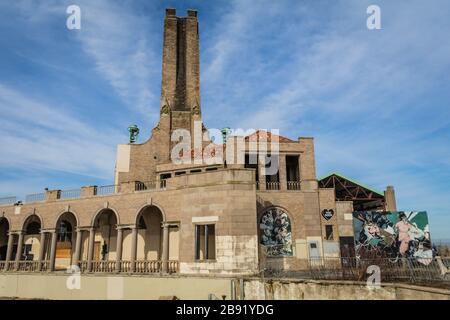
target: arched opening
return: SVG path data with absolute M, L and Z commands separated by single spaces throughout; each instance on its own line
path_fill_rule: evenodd
M 94 229 L 95 231 L 94 244 L 93 261 L 111 261 L 116 259 L 117 228 L 117 218 L 115 212 L 110 209 L 103 209 L 97 216 L 94 221 Z
M 6 259 L 8 241 L 9 223 L 7 219 L 5 218 L 0 218 L 0 261 L 5 261 Z
M 55 269 L 66 269 L 71 265 L 74 258 L 75 251 L 76 233 L 77 220 L 74 214 L 70 212 L 64 212 L 59 218 L 56 225 L 57 241 L 56 246 L 55 265 Z
M 291 222 L 288 214 L 284 209 L 277 207 L 273 207 L 264 211 L 260 218 L 259 224 L 260 232 L 260 243 L 267 257 L 288 256 L 292 256 L 293 252 L 292 249 L 292 245 Z
M 23 243 L 23 247 L 20 260 L 35 261 L 39 260 L 39 253 L 41 245 L 45 245 L 40 243 L 41 219 L 36 215 L 30 215 L 26 220 L 23 226 L 24 234 Z
M 155 206 L 146 206 L 139 214 L 137 218 L 136 224 L 138 228 L 137 251 L 137 260 L 161 260 L 162 248 L 163 243 L 162 238 L 163 234 L 162 229 L 162 223 L 164 220 L 161 210 Z

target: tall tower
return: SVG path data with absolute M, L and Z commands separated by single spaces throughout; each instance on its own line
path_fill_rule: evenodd
M 176 9 L 166 9 L 166 15 L 164 21 L 164 32 L 162 74 L 161 99 L 160 107 L 161 121 L 166 116 L 170 117 L 170 132 L 176 129 L 183 128 L 192 131 L 194 120 L 201 120 L 200 95 L 200 74 L 199 51 L 199 37 L 197 11 L 188 9 L 186 17 L 176 17 Z
M 115 175 L 115 184 L 133 181 L 154 181 L 158 165 L 171 163 L 171 152 L 176 142 L 171 141 L 173 131 L 177 129 L 184 129 L 190 131 L 191 141 L 191 147 L 195 149 L 194 136 L 195 121 L 201 121 L 200 92 L 199 41 L 197 11 L 188 9 L 186 17 L 176 17 L 176 9 L 166 9 L 164 25 L 161 93 L 160 108 L 160 119 L 158 124 L 152 131 L 150 139 L 141 144 L 118 145 Z M 202 134 L 206 129 L 202 126 L 200 130 Z

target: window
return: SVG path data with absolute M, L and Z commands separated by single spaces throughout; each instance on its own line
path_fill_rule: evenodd
M 333 240 L 333 226 L 331 225 L 326 225 L 325 228 L 325 240 Z
M 215 171 L 219 169 L 216 167 L 212 168 L 206 168 L 205 171 Z
M 72 238 L 72 226 L 70 223 L 70 222 L 63 220 L 60 224 L 57 236 L 58 242 L 71 242 Z
M 287 212 L 280 208 L 270 208 L 261 216 L 260 223 L 260 243 L 264 248 L 267 256 L 293 256 L 292 246 L 291 223 Z
M 175 172 L 175 176 L 179 176 L 184 175 L 187 173 L 185 171 L 181 171 L 179 172 Z
M 215 260 L 215 224 L 210 224 L 208 225 L 195 225 L 195 260 Z

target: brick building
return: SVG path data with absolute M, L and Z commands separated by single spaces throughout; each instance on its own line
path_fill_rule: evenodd
M 286 270 L 299 268 L 311 258 L 340 256 L 342 243 L 353 237 L 352 215 L 355 198 L 341 198 L 334 184 L 330 188 L 328 180 L 317 181 L 313 138 L 303 137 L 293 140 L 274 133 L 258 131 L 246 136 L 228 136 L 225 149 L 212 143 L 203 124 L 200 98 L 199 36 L 197 12 L 189 9 L 186 17 L 177 17 L 174 9 L 167 9 L 164 21 L 164 33 L 160 117 L 148 140 L 141 144 L 130 143 L 118 146 L 114 186 L 88 186 L 75 190 L 47 190 L 43 193 L 28 196 L 22 204 L 14 198 L 2 199 L 0 206 L 0 269 L 6 272 L 52 272 L 78 265 L 82 272 L 123 273 L 219 274 L 224 275 L 257 274 L 265 268 L 278 268 Z M 222 149 L 220 161 L 196 161 L 195 152 L 199 150 L 203 157 L 210 146 Z M 204 137 L 199 141 L 174 138 L 177 132 Z M 175 149 L 180 141 L 186 142 L 190 151 Z M 191 161 L 174 162 L 173 149 L 182 159 Z M 391 206 L 395 206 L 392 189 L 388 189 Z M 382 201 L 383 195 L 375 194 L 373 201 Z M 266 143 L 267 150 L 261 150 L 261 142 Z M 275 164 L 277 171 L 268 170 Z M 214 159 L 215 152 L 207 154 Z

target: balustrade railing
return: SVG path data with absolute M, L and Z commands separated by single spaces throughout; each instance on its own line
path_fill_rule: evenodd
M 135 265 L 136 273 L 157 273 L 161 271 L 162 269 L 162 262 L 159 260 L 137 260 Z
M 83 273 L 88 271 L 88 261 L 82 260 L 84 261 L 79 261 L 78 265 L 80 269 L 80 272 Z
M 81 197 L 81 189 L 74 189 L 72 190 L 62 190 L 60 193 L 60 199 L 76 199 Z
M 46 260 L 42 261 L 25 261 L 23 260 L 16 263 L 15 261 L 0 261 L 0 271 L 36 272 L 44 272 L 50 270 L 50 261 Z M 164 269 L 162 260 L 135 260 L 135 269 L 134 273 L 143 274 L 161 273 Z M 116 273 L 117 262 L 115 261 L 92 261 L 92 273 Z M 119 261 L 120 272 L 125 273 L 132 273 L 132 261 L 127 260 Z M 167 264 L 167 272 L 171 274 L 179 272 L 179 262 L 175 260 L 170 260 L 166 262 Z M 81 273 L 85 273 L 88 272 L 88 261 L 85 260 L 77 262 Z
M 287 184 L 287 189 L 290 190 L 300 190 L 300 181 L 288 181 Z
M 15 197 L 2 197 L 4 198 L 0 198 L 0 206 L 3 205 L 11 205 L 17 202 L 17 198 Z
M 266 182 L 266 190 L 280 190 L 280 183 L 278 182 Z
M 17 271 L 24 272 L 31 272 L 38 271 L 39 269 L 40 261 L 19 261 L 17 264 Z
M 119 262 L 120 264 L 120 271 L 125 273 L 133 271 L 131 269 L 131 261 L 121 261 Z
M 92 261 L 92 272 L 107 273 L 111 273 L 115 271 L 116 265 L 116 261 Z
M 32 194 L 26 195 L 25 199 L 25 203 L 41 202 L 46 200 L 46 193 L 35 193 L 37 194 Z
M 179 261 L 174 260 L 170 260 L 166 263 L 168 263 L 168 272 L 171 273 L 178 273 L 179 271 Z
M 136 183 L 135 181 L 135 191 L 139 191 L 154 190 L 156 189 L 156 182 L 154 181 L 145 182 L 141 182 L 137 181 Z

